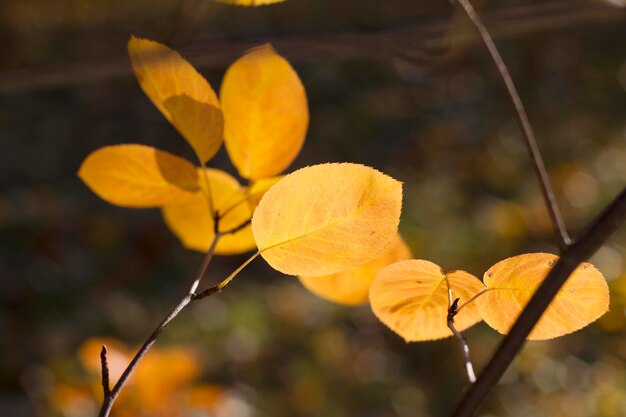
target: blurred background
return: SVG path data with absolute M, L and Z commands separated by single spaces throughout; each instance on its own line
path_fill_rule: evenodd
M 405 182 L 401 231 L 416 258 L 432 260 L 447 269 L 463 269 L 479 276 L 497 260 L 529 251 L 557 252 L 546 211 L 513 114 L 492 67 L 463 18 L 445 1 L 386 0 L 372 1 L 291 0 L 270 7 L 240 8 L 203 0 L 3 0 L 0 4 L 0 393 L 0 416 L 95 416 L 100 403 L 98 351 L 103 337 L 111 351 L 112 373 L 116 373 L 188 287 L 203 255 L 184 249 L 164 225 L 159 210 L 120 209 L 99 199 L 75 176 L 83 157 L 101 146 L 129 142 L 146 144 L 191 158 L 189 147 L 139 89 L 126 55 L 126 43 L 131 33 L 173 46 L 204 74 L 216 90 L 227 66 L 250 47 L 269 42 L 295 66 L 308 92 L 311 122 L 305 146 L 291 169 L 328 161 L 350 161 L 371 165 Z M 406 344 L 374 318 L 369 306 L 345 307 L 317 298 L 292 277 L 280 276 L 259 259 L 243 272 L 225 292 L 192 305 L 166 330 L 113 410 L 116 416 L 426 417 L 445 416 L 466 385 L 456 339 Z M 626 12 L 624 0 L 485 0 L 477 4 L 509 65 L 536 132 L 570 232 L 575 235 L 626 183 Z M 528 343 L 482 411 L 482 416 L 613 416 L 626 414 L 626 228 L 622 228 L 591 260 L 609 280 L 612 292 L 610 313 L 582 331 L 553 341 Z M 466 332 L 478 370 L 502 337 L 481 323 Z M 209 271 L 215 282 L 244 261 L 246 255 L 216 258 Z M 213 165 L 236 174 L 223 149 Z

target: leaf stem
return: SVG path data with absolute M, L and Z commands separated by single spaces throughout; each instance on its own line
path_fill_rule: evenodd
M 487 292 L 492 290 L 496 288 L 484 288 L 484 289 L 480 291 L 469 299 L 460 305 L 457 310 L 456 309 L 457 314 L 466 306 Z
M 533 162 L 534 170 L 538 180 L 555 233 L 560 246 L 562 250 L 572 243 L 567 231 L 548 175 L 527 114 L 507 67 L 502 58 L 491 36 L 473 7 L 469 0 L 450 0 L 452 4 L 459 4 L 473 25 L 488 53 L 500 77 L 516 115 L 517 121 L 522 132 L 528 152 Z
M 208 266 L 214 254 L 217 243 L 222 235 L 218 233 L 215 235 L 210 247 L 205 256 L 189 290 L 185 295 L 171 311 L 167 315 L 150 335 L 138 351 L 124 371 L 115 385 L 112 390 L 108 391 L 108 367 L 106 366 L 106 349 L 104 346 L 101 353 L 102 369 L 102 380 L 104 392 L 104 400 L 98 417 L 108 417 L 116 399 L 138 365 L 163 331 L 169 324 L 190 302 L 195 300 L 196 296 L 195 292 L 206 272 Z

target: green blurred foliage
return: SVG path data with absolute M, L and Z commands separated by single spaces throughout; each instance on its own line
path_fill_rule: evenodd
M 158 210 L 121 210 L 98 199 L 74 175 L 84 156 L 98 147 L 132 140 L 190 157 L 187 147 L 143 94 L 128 69 L 107 75 L 108 62 L 125 62 L 125 43 L 131 33 L 201 52 L 204 41 L 213 45 L 222 40 L 268 41 L 364 34 L 453 18 L 448 2 L 290 0 L 281 5 L 246 10 L 203 0 L 55 0 L 4 0 L 0 5 L 0 80 L 12 82 L 6 74 L 30 75 L 35 82 L 47 70 L 72 69 L 72 82 L 51 87 L 19 88 L 0 97 L 0 416 L 59 416 L 48 400 L 50 389 L 85 374 L 76 355 L 80 344 L 95 336 L 113 337 L 131 346 L 140 344 L 189 284 L 202 255 L 183 249 L 162 223 Z M 307 50 L 287 56 L 296 67 L 308 92 L 312 122 L 304 148 L 293 168 L 328 161 L 353 161 L 375 166 L 406 183 L 401 231 L 416 257 L 432 260 L 448 270 L 462 268 L 478 276 L 497 260 L 527 251 L 556 251 L 547 214 L 510 107 L 482 50 L 461 42 L 442 58 L 416 67 L 372 46 L 373 59 L 346 51 L 344 57 Z M 176 320 L 158 342 L 158 347 L 183 346 L 201 353 L 199 383 L 214 383 L 236 394 L 239 404 L 228 416 L 408 417 L 445 415 L 466 384 L 455 340 L 407 345 L 374 318 L 368 306 L 349 308 L 332 305 L 306 292 L 294 278 L 280 276 L 260 261 L 244 271 L 223 294 L 196 303 Z M 581 25 L 532 27 L 519 35 L 497 38 L 530 114 L 569 229 L 574 235 L 626 184 L 626 46 L 624 18 L 606 23 L 590 20 Z M 611 312 L 587 329 L 554 341 L 529 343 L 484 408 L 483 416 L 612 416 L 625 414 L 626 232 L 623 228 L 591 259 L 611 282 Z M 478 370 L 487 361 L 500 336 L 481 324 L 466 332 Z M 220 257 L 209 267 L 213 283 L 227 276 L 245 257 Z M 196 62 L 216 89 L 229 60 Z M 539 1 L 485 2 L 484 10 L 540 5 Z M 100 63 L 105 75 L 81 80 L 84 64 Z M 215 165 L 234 173 L 222 150 Z M 429 45 L 395 45 L 415 52 Z M 465 30 L 462 23 L 454 23 L 449 34 Z M 230 57 L 244 51 L 231 42 Z

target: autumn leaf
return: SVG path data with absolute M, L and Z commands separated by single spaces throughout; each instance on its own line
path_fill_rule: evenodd
M 346 305 L 356 305 L 364 303 L 368 300 L 369 289 L 374 278 L 379 271 L 384 267 L 395 262 L 412 258 L 410 250 L 399 234 L 398 234 L 389 246 L 377 257 L 363 265 L 346 271 L 330 275 L 319 277 L 299 277 L 300 282 L 310 291 L 319 296 L 330 301 Z
M 251 206 L 253 210 L 257 207 L 265 193 L 275 184 L 285 176 L 276 176 L 273 177 L 261 179 L 252 183 L 248 189 L 246 194 L 248 201 Z
M 508 332 L 523 309 L 557 260 L 559 256 L 543 253 L 531 253 L 517 256 L 498 262 L 486 272 L 483 279 L 488 291 L 476 300 L 480 313 L 487 324 L 504 335 Z M 541 340 L 555 338 L 579 330 L 602 316 L 609 309 L 609 288 L 603 276 L 592 264 L 582 263 L 576 269 L 563 286 L 529 336 L 529 340 Z
M 148 146 L 131 144 L 104 147 L 93 152 L 84 160 L 77 174 L 88 187 L 100 197 L 113 204 L 126 207 L 144 208 L 155 207 L 175 202 L 188 197 L 199 190 L 196 168 L 186 160 L 166 152 Z
M 444 273 L 440 266 L 425 260 L 409 260 L 395 263 L 384 268 L 378 273 L 370 289 L 369 297 L 373 312 L 382 322 L 408 342 L 434 340 L 454 335 L 447 326 L 447 319 L 449 298 L 446 278 L 452 290 L 452 296 L 460 299 L 460 304 L 470 299 L 485 287 L 475 276 L 463 271 L 455 271 Z M 456 329 L 463 331 L 481 320 L 477 307 L 471 302 L 459 311 L 454 321 Z
M 163 207 L 162 212 L 165 222 L 170 229 L 180 240 L 185 247 L 203 252 L 207 251 L 214 239 L 214 220 L 210 213 L 207 197 L 204 193 L 197 193 L 178 202 Z M 237 227 L 252 218 L 252 211 L 244 191 L 236 179 L 225 172 L 220 170 L 207 168 L 206 171 L 214 207 L 218 213 L 222 213 L 219 223 L 221 232 Z M 216 247 L 216 254 L 231 254 L 242 253 L 255 248 L 255 243 L 249 225 L 235 233 L 221 236 Z M 199 185 L 206 193 L 207 190 L 202 171 L 198 169 L 199 175 Z M 239 200 L 243 204 L 236 204 Z
M 201 161 L 205 162 L 213 157 L 220 148 L 223 138 L 223 118 L 218 99 L 210 84 L 185 60 L 176 52 L 166 46 L 150 40 L 139 38 L 132 36 L 128 44 L 128 49 L 134 71 L 142 89 L 154 104 L 188 142 L 194 150 Z
M 372 168 L 361 165 L 348 163 L 334 163 L 311 166 L 298 170 L 286 176 L 267 191 L 256 209 L 252 221 L 252 228 L 257 245 L 263 258 L 275 269 L 288 275 L 321 276 L 341 272 L 360 265 L 377 256 L 389 245 L 396 234 L 400 215 L 402 199 L 402 186 L 400 182 Z
M 224 138 L 228 154 L 242 177 L 254 180 L 270 177 L 280 173 L 287 168 L 299 153 L 305 138 L 309 117 L 305 90 L 297 74 L 286 60 L 275 52 L 271 45 L 265 45 L 252 50 L 234 63 L 227 71 L 220 90 L 220 97 L 225 120 Z

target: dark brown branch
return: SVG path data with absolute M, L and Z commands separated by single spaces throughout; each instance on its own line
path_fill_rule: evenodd
M 103 403 L 98 417 L 108 417 L 111 411 L 113 404 L 128 380 L 140 362 L 167 326 L 191 301 L 197 300 L 195 292 L 201 281 L 214 254 L 217 243 L 221 235 L 217 233 L 214 238 L 188 292 L 161 322 L 146 340 L 122 374 L 117 382 L 111 391 L 107 393 L 106 389 Z M 100 357 L 106 357 L 106 349 L 104 347 Z M 105 370 L 104 365 L 102 377 L 104 387 Z M 108 385 L 108 367 L 106 369 L 107 387 Z
M 387 62 L 391 57 L 398 57 L 395 52 L 401 50 L 400 59 L 411 59 L 415 51 L 402 48 L 406 45 L 424 44 L 438 48 L 447 43 L 448 18 L 405 27 L 390 27 L 364 32 L 338 32 L 305 36 L 268 36 L 234 40 L 214 39 L 200 39 L 190 46 L 176 49 L 200 68 L 224 69 L 245 50 L 264 42 L 270 42 L 293 62 L 313 62 L 333 60 L 374 59 Z M 516 5 L 488 12 L 485 16 L 493 37 L 514 37 L 542 31 L 601 24 L 614 24 L 626 20 L 626 8 L 618 8 L 608 3 L 594 0 L 555 0 L 528 5 Z M 125 55 L 103 57 L 99 60 L 63 62 L 55 65 L 47 64 L 23 68 L 8 68 L 0 72 L 0 94 L 32 91 L 98 82 L 115 78 L 130 76 L 132 72 Z M 373 49 L 371 45 L 392 46 Z M 454 36 L 466 37 L 462 32 Z
M 473 384 L 476 380 L 476 378 L 470 356 L 469 347 L 465 338 L 456 328 L 454 325 L 454 319 L 458 311 L 458 303 L 461 298 L 456 298 L 451 304 L 448 309 L 447 321 L 447 325 L 452 332 L 458 340 L 462 353 L 465 367 L 469 382 Z
M 101 376 L 104 398 L 106 399 L 110 395 L 110 391 L 109 372 L 107 360 L 107 350 L 106 345 L 103 344 L 102 349 L 100 354 L 101 364 Z
M 531 331 L 569 276 L 581 262 L 585 261 L 597 251 L 623 222 L 626 217 L 626 187 L 592 222 L 574 243 L 563 251 L 558 261 L 536 291 L 508 334 L 504 338 L 476 381 L 457 403 L 450 417 L 471 417 L 475 416 L 480 406 L 495 386 L 520 350 Z
M 552 186 L 536 141 L 535 136 L 526 112 L 510 74 L 491 36 L 472 6 L 469 0 L 449 0 L 453 3 L 459 4 L 472 23 L 482 42 L 487 50 L 505 88 L 514 110 L 530 156 L 533 162 L 533 166 L 550 216 L 559 245 L 562 249 L 572 243 L 564 224 L 560 210 L 553 191 Z

